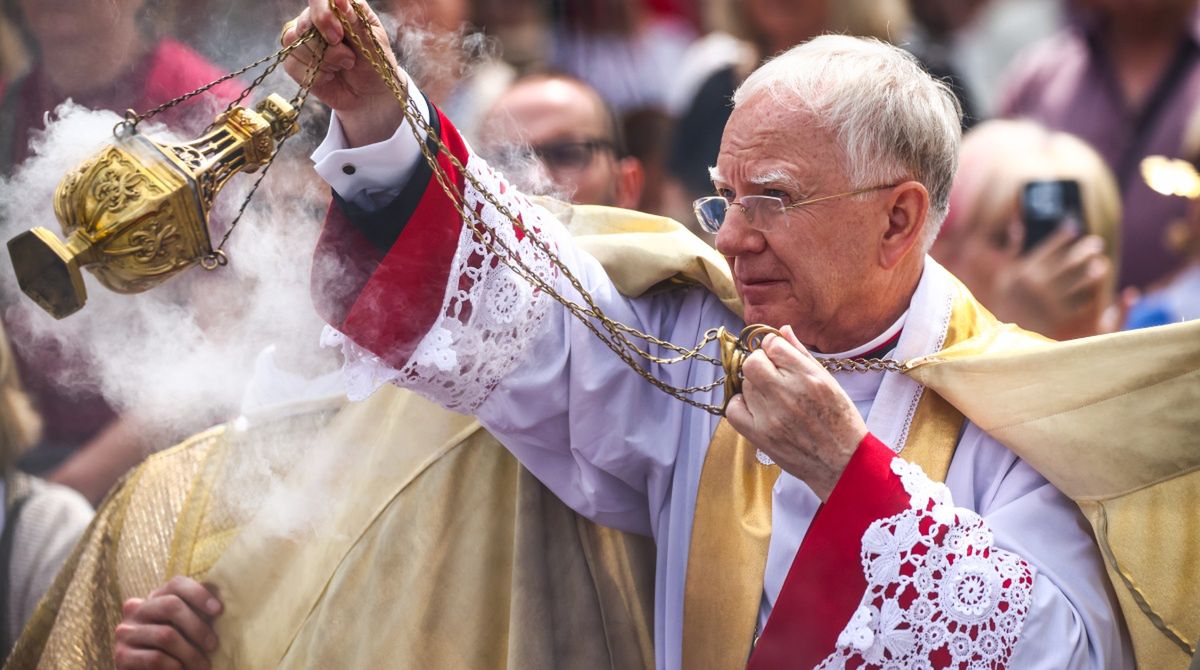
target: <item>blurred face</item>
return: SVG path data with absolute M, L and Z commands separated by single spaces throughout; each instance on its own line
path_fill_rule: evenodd
M 849 348 L 862 342 L 845 343 L 845 338 L 861 325 L 862 314 L 881 314 L 879 293 L 872 289 L 880 279 L 878 241 L 888 224 L 887 189 L 852 198 L 837 198 L 785 211 L 784 218 L 767 233 L 752 228 L 739 208 L 731 206 L 717 235 L 716 246 L 730 264 L 738 291 L 744 301 L 746 323 L 764 323 L 776 327 L 791 324 L 802 342 L 830 352 L 830 346 Z M 714 185 L 718 193 L 733 200 L 753 194 L 781 197 L 785 205 L 811 198 L 846 192 L 863 185 L 852 184 L 842 168 L 844 158 L 831 133 L 819 127 L 808 113 L 785 110 L 764 94 L 744 103 L 734 111 L 726 127 L 719 154 Z
M 466 0 L 392 0 L 389 9 L 391 13 L 404 17 L 412 23 L 439 29 L 445 32 L 457 31 L 463 23 L 468 20 L 468 8 Z
M 952 208 L 942 231 L 931 250 L 931 255 L 958 277 L 986 304 L 994 298 L 998 277 L 1018 262 L 1024 236 L 1024 227 L 1020 217 L 1017 194 L 995 201 L 983 201 L 999 197 L 994 193 L 981 193 L 978 189 L 988 187 L 968 182 L 965 169 L 960 171 L 953 184 L 951 195 Z M 966 211 L 955 211 L 956 205 Z
M 144 0 L 19 0 L 18 5 L 33 36 L 44 46 L 64 41 L 78 41 L 111 29 L 118 25 L 127 25 L 142 7 Z
M 789 47 L 811 38 L 826 30 L 828 19 L 828 0 L 745 0 L 743 5 L 746 19 L 751 29 L 755 33 L 764 37 L 771 49 L 781 49 Z
M 557 79 L 547 79 L 519 84 L 503 95 L 490 112 L 487 127 L 499 127 L 513 141 L 528 144 L 543 162 L 551 179 L 557 188 L 572 194 L 571 200 L 576 203 L 631 206 L 627 203 L 617 201 L 618 164 L 612 143 L 612 127 L 596 95 L 574 82 Z
M 1141 18 L 1172 17 L 1184 14 L 1197 6 L 1196 0 L 1079 0 L 1079 4 L 1084 8 L 1093 10 L 1109 16 L 1134 20 Z

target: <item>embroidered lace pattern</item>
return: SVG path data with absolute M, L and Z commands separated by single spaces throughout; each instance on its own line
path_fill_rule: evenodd
M 918 466 L 897 458 L 891 464 L 911 498 L 908 511 L 874 522 L 863 536 L 861 558 L 868 586 L 859 607 L 838 638 L 836 650 L 818 668 L 949 668 L 978 669 L 1006 667 L 1027 615 L 1034 576 L 1033 568 L 1017 555 L 994 547 L 992 534 L 978 514 L 954 505 L 946 485 L 929 480 Z
M 450 409 L 465 413 L 474 412 L 499 382 L 522 357 L 551 307 L 550 298 L 503 265 L 469 226 L 463 224 L 448 280 L 447 289 L 438 319 L 419 344 L 409 361 L 398 371 L 329 326 L 322 335 L 322 345 L 342 347 L 347 391 L 350 400 L 362 400 L 387 382 L 409 388 Z M 463 192 L 465 204 L 480 216 L 489 243 L 503 242 L 535 275 L 552 282 L 556 274 L 547 255 L 511 224 L 468 181 Z M 466 166 L 485 188 L 513 212 L 518 212 L 525 228 L 547 240 L 549 227 L 557 225 L 548 213 L 511 187 L 490 166 L 472 154 Z

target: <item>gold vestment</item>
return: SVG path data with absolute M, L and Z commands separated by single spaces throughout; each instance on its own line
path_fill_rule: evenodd
M 23 636 L 8 667 L 101 667 L 108 662 L 121 598 L 144 595 L 175 572 L 209 578 L 220 590 L 228 611 L 216 621 L 223 642 L 214 667 L 324 666 L 501 667 L 649 667 L 652 663 L 652 549 L 646 540 L 596 528 L 562 506 L 469 418 L 455 416 L 402 392 L 386 388 L 368 401 L 340 410 L 313 410 L 305 417 L 364 447 L 333 480 L 343 497 L 305 543 L 256 529 L 261 519 L 212 513 L 213 492 L 223 486 L 221 465 L 230 452 L 244 447 L 228 427 L 216 428 L 146 462 L 114 490 Z M 1200 638 L 1200 544 L 1195 541 L 1200 487 L 1200 322 L 1060 343 L 1043 342 L 1007 325 L 996 327 L 918 362 L 905 371 L 1040 471 L 1079 506 L 1092 524 L 1142 668 L 1186 665 Z M 572 231 L 581 247 L 599 259 L 626 296 L 668 288 L 681 281 L 703 284 L 736 311 L 740 308 L 724 260 L 678 225 L 664 219 L 600 208 L 544 202 Z M 387 439 L 415 426 L 422 432 L 400 443 Z M 303 421 L 286 422 L 303 437 Z

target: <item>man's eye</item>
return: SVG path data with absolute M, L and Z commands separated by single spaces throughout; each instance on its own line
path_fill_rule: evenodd
M 727 188 L 716 188 L 715 191 L 716 195 L 727 198 L 733 201 L 734 197 L 734 194 L 732 190 Z
M 762 194 L 764 195 L 778 198 L 784 202 L 784 204 L 788 204 L 791 199 L 788 193 L 777 189 L 765 189 Z

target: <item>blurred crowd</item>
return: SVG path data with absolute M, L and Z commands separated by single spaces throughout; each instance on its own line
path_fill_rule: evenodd
M 527 189 L 582 203 L 618 206 L 671 216 L 704 237 L 694 222 L 691 201 L 711 193 L 708 168 L 715 162 L 733 91 L 759 62 L 826 31 L 870 36 L 902 46 L 953 89 L 963 108 L 964 141 L 947 221 L 932 253 L 1001 318 L 1056 338 L 1079 337 L 1200 317 L 1200 28 L 1197 0 L 373 0 L 375 8 L 390 15 L 401 60 L 417 81 L 478 149 Z M 68 98 L 95 109 L 144 110 L 198 87 L 274 49 L 281 24 L 300 8 L 295 0 L 5 0 L 0 23 L 0 176 L 18 170 L 49 113 Z M 20 467 L 76 490 L 95 505 L 116 479 L 154 446 L 98 392 L 66 392 L 55 384 L 64 374 L 87 377 L 86 365 L 43 344 L 29 345 L 7 308 L 22 296 L 0 294 L 18 373 L 43 423 L 39 439 L 23 438 L 0 449 L 9 473 Z M 238 96 L 245 80 L 216 86 L 207 96 L 214 108 Z M 194 134 L 206 124 L 175 110 L 164 120 Z M 1143 161 L 1154 156 L 1170 159 L 1173 172 L 1153 178 Z M 280 172 L 312 176 L 301 151 Z

